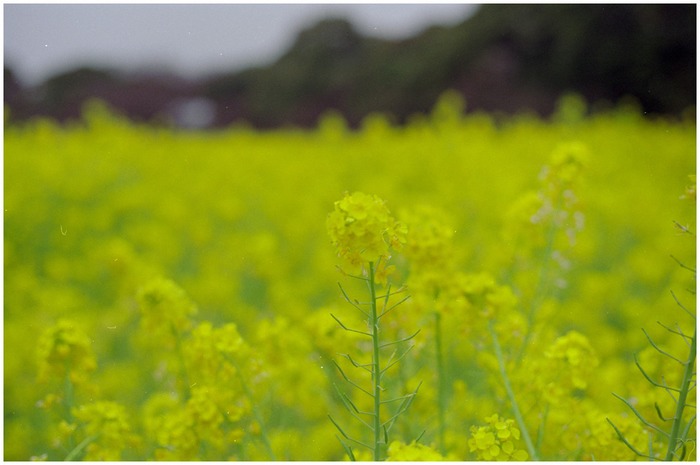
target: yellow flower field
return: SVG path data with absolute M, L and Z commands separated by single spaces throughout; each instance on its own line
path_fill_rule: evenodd
M 5 128 L 4 456 L 6 460 L 496 460 L 631 460 L 696 458 L 695 387 L 696 121 L 649 118 L 628 105 L 587 117 L 576 97 L 565 97 L 551 121 L 527 114 L 508 118 L 482 114 L 462 115 L 462 101 L 446 93 L 429 116 L 415 118 L 406 127 L 393 127 L 380 115 L 369 116 L 358 131 L 351 131 L 339 116 L 329 113 L 312 132 L 290 128 L 260 133 L 243 125 L 216 132 L 185 132 L 128 122 L 95 102 L 86 108 L 86 123 L 66 126 L 43 120 Z

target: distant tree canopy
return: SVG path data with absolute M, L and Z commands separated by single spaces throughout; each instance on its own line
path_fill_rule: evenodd
M 191 82 L 163 75 L 144 77 L 125 77 L 103 70 L 79 69 L 50 79 L 38 89 L 22 89 L 5 69 L 5 102 L 11 109 L 12 118 L 22 119 L 38 113 L 63 119 L 79 114 L 79 108 L 86 98 L 98 96 L 128 115 L 147 119 L 166 112 L 172 99 L 206 97 L 217 107 L 213 125 L 222 126 L 243 120 L 262 128 L 284 125 L 313 126 L 324 112 L 336 109 L 353 127 L 370 113 L 383 112 L 399 124 L 415 113 L 428 112 L 442 93 L 451 88 L 466 97 L 467 111 L 480 110 L 507 113 L 529 110 L 544 115 L 551 114 L 561 93 L 576 92 L 590 102 L 603 101 L 614 102 L 626 96 L 634 97 L 645 112 L 677 114 L 695 105 L 696 65 L 696 5 L 515 4 L 505 5 L 488 4 L 480 7 L 472 17 L 453 27 L 433 27 L 410 39 L 393 41 L 362 37 L 347 20 L 327 19 L 301 32 L 286 53 L 270 65 Z

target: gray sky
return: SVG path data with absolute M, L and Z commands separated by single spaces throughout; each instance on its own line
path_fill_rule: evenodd
M 349 19 L 363 35 L 397 39 L 410 37 L 432 24 L 454 25 L 470 15 L 477 7 L 472 4 L 308 4 L 59 4 L 4 4 L 4 60 L 22 81 L 34 85 L 54 73 L 67 70 L 78 65 L 108 66 L 126 70 L 145 69 L 165 69 L 191 78 L 219 71 L 236 70 L 273 61 L 290 46 L 299 31 L 325 17 L 340 16 Z

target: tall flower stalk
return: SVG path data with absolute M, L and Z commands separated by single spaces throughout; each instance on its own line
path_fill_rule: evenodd
M 432 316 L 433 322 L 434 359 L 432 361 L 435 371 L 435 405 L 437 421 L 437 443 L 440 453 L 444 455 L 446 451 L 445 437 L 447 429 L 448 389 L 450 380 L 445 365 L 445 348 L 450 342 L 444 334 L 445 317 L 449 318 L 447 325 L 454 323 L 454 314 L 458 313 L 453 307 L 453 294 L 449 290 L 458 273 L 456 259 L 456 253 L 452 240 L 455 230 L 447 214 L 439 209 L 425 205 L 421 205 L 416 208 L 402 212 L 402 218 L 408 225 L 408 233 L 407 242 L 403 252 L 408 259 L 411 267 L 408 285 L 411 290 L 413 300 L 412 304 L 417 311 L 417 317 L 422 314 Z
M 644 329 L 642 330 L 652 348 L 663 357 L 664 362 L 661 366 L 665 372 L 671 367 L 680 368 L 679 383 L 671 386 L 663 373 L 658 380 L 646 370 L 635 354 L 635 365 L 646 380 L 656 389 L 663 389 L 672 400 L 674 405 L 673 413 L 665 412 L 655 401 L 654 406 L 659 420 L 664 424 L 670 423 L 670 427 L 662 428 L 643 416 L 633 404 L 622 396 L 613 393 L 613 395 L 622 401 L 644 425 L 666 444 L 666 452 L 654 451 L 654 443 L 650 440 L 648 451 L 639 451 L 610 418 L 605 418 L 622 442 L 638 456 L 651 460 L 682 461 L 695 451 L 696 445 L 695 430 L 697 405 L 692 401 L 697 382 L 696 364 L 697 348 L 697 322 L 696 312 L 687 308 L 675 294 L 670 292 L 676 304 L 692 319 L 693 325 L 692 336 L 684 332 L 678 322 L 674 329 L 658 322 L 656 322 L 673 336 L 679 338 L 687 348 L 687 356 L 678 356 L 660 347 Z M 696 206 L 696 177 L 691 175 L 692 184 L 680 198 L 687 200 Z M 695 282 L 697 272 L 696 268 L 685 264 L 672 256 L 680 267 L 692 273 Z M 675 223 L 680 232 L 696 240 L 695 234 L 687 227 Z
M 329 417 L 343 437 L 339 439 L 351 461 L 357 459 L 349 442 L 371 450 L 373 460 L 379 461 L 385 458 L 389 432 L 399 416 L 408 409 L 416 395 L 418 388 L 408 394 L 385 399 L 387 389 L 383 382 L 385 374 L 404 358 L 410 349 L 410 346 L 397 356 L 395 350 L 385 362 L 382 350 L 410 342 L 417 333 L 388 342 L 381 339 L 381 320 L 393 309 L 405 301 L 407 296 L 393 303 L 392 298 L 403 291 L 391 292 L 391 285 L 387 285 L 388 276 L 395 268 L 388 264 L 391 249 L 399 249 L 404 240 L 405 226 L 393 219 L 383 201 L 377 197 L 358 192 L 350 195 L 335 203 L 334 211 L 328 216 L 327 225 L 331 240 L 337 248 L 338 256 L 344 261 L 343 270 L 352 277 L 366 283 L 369 299 L 364 302 L 350 298 L 340 284 L 340 289 L 347 301 L 366 317 L 367 331 L 350 328 L 336 316 L 330 314 L 344 330 L 369 338 L 371 342 L 371 363 L 362 363 L 349 354 L 341 354 L 352 366 L 369 374 L 371 383 L 369 388 L 351 378 L 335 360 L 335 365 L 343 379 L 359 393 L 371 399 L 371 411 L 362 410 L 349 395 L 338 388 L 338 393 L 344 405 L 352 416 L 371 431 L 371 442 L 367 443 L 350 436 L 333 417 Z M 393 413 L 383 414 L 383 409 L 398 404 Z M 378 295 L 378 288 L 386 285 L 386 292 Z

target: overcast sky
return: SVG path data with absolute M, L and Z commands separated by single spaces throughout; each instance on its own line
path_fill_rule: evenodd
M 475 11 L 476 6 L 472 4 L 301 4 L 4 4 L 4 52 L 5 66 L 9 66 L 25 84 L 35 84 L 55 73 L 67 70 L 79 65 L 106 66 L 130 70 L 147 68 L 169 70 L 187 77 L 195 77 L 219 71 L 236 70 L 273 61 L 289 47 L 299 31 L 326 17 L 344 17 L 350 20 L 361 34 L 396 39 L 409 37 L 434 24 L 452 25 L 462 21 Z

